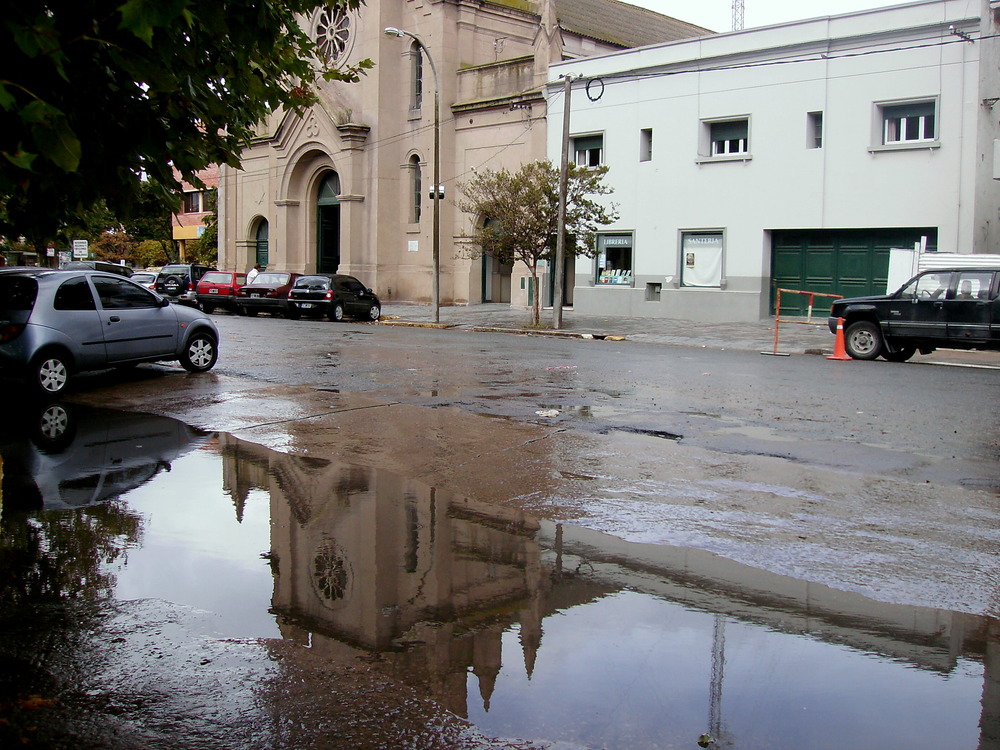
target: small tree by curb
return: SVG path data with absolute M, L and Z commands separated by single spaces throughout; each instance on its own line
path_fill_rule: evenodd
M 473 216 L 476 228 L 464 237 L 472 242 L 464 254 L 475 259 L 487 254 L 504 265 L 520 261 L 528 267 L 535 292 L 532 309 L 532 325 L 540 324 L 540 290 L 538 280 L 539 261 L 554 261 L 558 227 L 559 187 L 559 169 L 547 160 L 528 162 L 514 172 L 505 169 L 480 171 L 472 180 L 457 185 L 464 198 L 456 204 L 462 211 Z M 609 167 L 586 168 L 569 165 L 565 228 L 567 254 L 592 257 L 596 254 L 595 231 L 617 220 L 618 216 L 615 205 L 606 206 L 594 200 L 594 196 L 609 195 L 613 190 L 602 181 Z

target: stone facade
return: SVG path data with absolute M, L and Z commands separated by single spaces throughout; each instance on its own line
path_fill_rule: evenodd
M 494 301 L 528 305 L 527 272 L 495 265 L 489 258 L 471 258 L 464 237 L 481 217 L 468 217 L 456 209 L 457 186 L 480 169 L 515 168 L 524 162 L 546 157 L 546 104 L 542 90 L 551 64 L 576 55 L 605 53 L 647 40 L 650 33 L 664 39 L 708 33 L 703 29 L 611 0 L 560 0 L 574 12 L 585 9 L 592 17 L 604 8 L 614 39 L 576 31 L 560 17 L 555 1 L 493 0 L 376 0 L 344 15 L 321 10 L 301 23 L 319 38 L 327 40 L 331 56 L 340 64 L 369 58 L 376 63 L 359 84 L 327 83 L 319 90 L 321 101 L 302 118 L 279 111 L 261 126 L 259 138 L 244 152 L 241 171 L 223 167 L 220 188 L 220 269 L 246 270 L 259 260 L 271 268 L 298 272 L 335 271 L 357 276 L 387 301 L 429 302 L 432 291 L 432 202 L 429 194 L 433 176 L 435 78 L 440 94 L 440 166 L 444 197 L 440 202 L 440 303 L 446 305 Z M 617 28 L 616 19 L 655 18 L 637 25 L 646 37 Z M 431 57 L 423 55 L 411 37 L 387 36 L 386 27 L 400 28 L 420 38 Z

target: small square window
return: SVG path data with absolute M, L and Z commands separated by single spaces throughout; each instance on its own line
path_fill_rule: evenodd
M 749 119 L 743 119 L 709 123 L 711 150 L 711 156 L 749 154 Z
M 184 202 L 183 209 L 184 213 L 198 213 L 202 212 L 201 192 L 196 191 L 184 193 Z
M 807 148 L 814 149 L 820 149 L 823 145 L 823 112 L 810 112 L 807 116 Z
M 603 136 L 599 135 L 573 138 L 573 144 L 576 165 L 582 167 L 595 167 L 603 165 Z
M 882 145 L 903 144 L 934 141 L 936 137 L 936 103 L 931 101 L 894 105 L 884 105 L 880 106 L 882 130 Z
M 652 157 L 653 133 L 652 129 L 642 129 L 640 132 L 640 138 L 639 161 L 644 162 L 651 161 Z

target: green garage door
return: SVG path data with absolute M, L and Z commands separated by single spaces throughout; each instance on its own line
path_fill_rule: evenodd
M 911 248 L 925 235 L 928 239 L 928 249 L 936 248 L 937 230 L 929 228 L 901 229 L 801 230 L 772 230 L 771 286 L 770 309 L 775 314 L 776 290 L 780 288 L 841 295 L 851 297 L 886 293 L 890 248 Z M 808 296 L 782 293 L 782 317 L 807 314 Z M 827 298 L 816 298 L 814 315 L 829 307 L 831 300 Z

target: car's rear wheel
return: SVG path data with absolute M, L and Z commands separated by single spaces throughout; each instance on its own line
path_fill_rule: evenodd
M 330 307 L 328 316 L 331 321 L 342 321 L 344 317 L 344 308 L 342 302 L 335 302 Z
M 381 311 L 379 304 L 372 304 L 368 311 L 368 316 L 371 321 L 378 321 L 380 317 Z
M 293 320 L 297 320 L 302 316 L 298 308 L 290 304 L 286 311 L 286 318 Z
M 31 372 L 34 390 L 39 393 L 46 396 L 57 396 L 62 394 L 68 385 L 70 376 L 70 362 L 67 356 L 59 352 L 50 351 L 42 354 L 35 359 L 32 365 Z
M 217 361 L 218 349 L 216 339 L 207 333 L 196 333 L 190 338 L 180 356 L 180 363 L 188 371 L 194 373 L 209 371 Z
M 908 346 L 900 346 L 895 348 L 894 351 L 890 352 L 887 347 L 882 353 L 883 358 L 892 362 L 906 362 L 916 353 L 916 347 Z
M 242 308 L 244 315 L 251 317 L 257 316 L 258 312 L 255 308 Z
M 212 314 L 216 307 L 212 304 L 206 303 L 202 303 L 202 310 L 207 314 Z
M 878 357 L 884 346 L 881 331 L 878 325 L 869 321 L 859 321 L 849 325 L 845 332 L 845 349 L 852 358 L 862 360 L 872 360 Z

